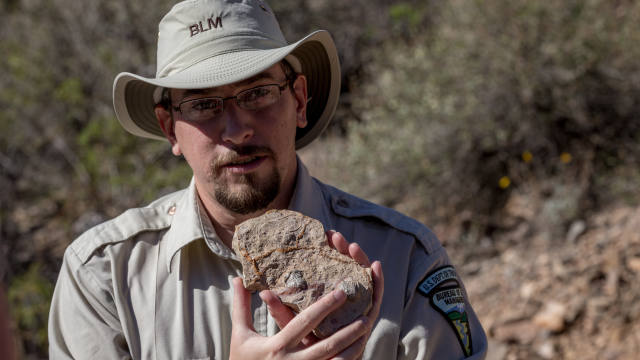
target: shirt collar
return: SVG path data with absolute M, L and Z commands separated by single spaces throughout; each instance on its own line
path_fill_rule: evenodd
M 167 270 L 171 273 L 171 262 L 176 253 L 185 246 L 194 241 L 200 239 L 204 239 L 211 250 L 218 255 L 224 258 L 237 259 L 228 247 L 224 245 L 217 235 L 207 214 L 199 198 L 195 183 L 194 177 L 183 196 L 175 205 L 176 210 L 170 227 L 165 236 L 167 243 L 166 262 Z
M 164 237 L 167 242 L 166 263 L 168 271 L 171 272 L 171 262 L 176 253 L 186 245 L 198 239 L 204 239 L 211 250 L 219 256 L 225 258 L 238 259 L 227 246 L 223 244 L 217 235 L 199 197 L 195 184 L 194 177 L 183 196 L 175 205 L 176 209 L 171 226 Z M 325 230 L 333 229 L 321 189 L 316 182 L 309 174 L 308 170 L 299 157 L 296 154 L 297 166 L 296 186 L 288 208 L 320 221 L 323 225 Z
M 198 214 L 197 193 L 194 177 L 192 181 L 181 199 L 176 204 L 171 226 L 165 235 L 165 239 L 167 242 L 166 263 L 168 271 L 171 272 L 171 261 L 176 252 L 186 245 L 195 240 L 203 238 L 202 224 Z

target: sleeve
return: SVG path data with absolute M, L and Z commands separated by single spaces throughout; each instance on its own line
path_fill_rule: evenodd
M 487 340 L 486 335 L 476 315 L 468 301 L 467 293 L 462 282 L 452 266 L 445 249 L 441 247 L 425 259 L 412 273 L 407 284 L 407 301 L 404 309 L 400 333 L 397 360 L 424 359 L 442 360 L 467 359 L 478 360 L 485 359 L 487 352 Z
M 49 359 L 131 359 L 113 297 L 104 284 L 99 284 L 70 246 L 65 253 L 63 263 L 55 289 L 50 310 L 48 331 L 49 335 Z

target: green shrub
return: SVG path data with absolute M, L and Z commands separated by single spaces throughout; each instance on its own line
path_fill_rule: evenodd
M 609 195 L 626 187 L 608 180 L 620 164 L 635 169 L 639 163 L 640 85 L 638 81 L 640 52 L 640 5 L 633 3 L 615 4 L 605 0 L 548 2 L 520 0 L 469 1 L 453 0 L 439 6 L 433 32 L 416 36 L 409 41 L 391 41 L 370 52 L 372 60 L 364 69 L 370 78 L 362 83 L 352 103 L 362 121 L 351 125 L 347 139 L 330 139 L 328 149 L 336 149 L 329 163 L 330 177 L 347 190 L 389 206 L 395 206 L 430 224 L 454 220 L 466 211 L 490 228 L 498 221 L 491 217 L 502 208 L 511 190 L 535 182 L 541 185 L 543 195 L 551 196 L 554 190 L 549 178 L 566 185 L 575 183 L 578 189 L 577 202 L 562 224 L 579 216 L 592 205 L 614 200 Z M 606 187 L 607 183 L 615 184 L 613 191 Z M 397 16 L 407 13 L 396 8 Z
M 17 328 L 17 334 L 24 341 L 18 345 L 28 347 L 25 352 L 46 354 L 48 350 L 48 343 L 47 328 L 50 304 L 53 293 L 54 286 L 53 282 L 41 275 L 41 266 L 37 263 L 33 263 L 29 268 L 27 272 L 22 275 L 15 277 L 11 282 L 8 293 L 8 298 L 10 306 L 10 311 Z

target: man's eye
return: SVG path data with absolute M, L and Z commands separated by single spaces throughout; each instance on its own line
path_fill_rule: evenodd
M 269 95 L 270 91 L 268 88 L 258 88 L 260 89 L 255 89 L 249 92 L 248 93 L 244 100 L 248 101 L 252 101 L 260 99 L 265 97 Z
M 194 101 L 192 104 L 191 109 L 194 110 L 204 110 L 213 109 L 219 106 L 215 100 L 201 100 L 199 101 Z
M 205 99 L 201 100 L 195 100 L 189 103 L 189 111 L 192 112 L 199 112 L 213 110 L 218 108 L 221 106 L 219 101 L 217 101 L 214 99 Z

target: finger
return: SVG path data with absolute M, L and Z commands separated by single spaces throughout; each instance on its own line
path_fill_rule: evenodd
M 379 314 L 380 307 L 382 302 L 384 290 L 384 277 L 382 271 L 381 264 L 379 261 L 375 261 L 371 266 L 372 272 L 373 286 L 373 290 L 372 307 L 367 316 L 371 318 L 373 322 L 376 320 Z
M 337 232 L 333 232 L 335 233 L 331 234 L 329 242 L 333 245 L 336 250 L 345 255 L 349 256 L 349 244 L 341 233 Z
M 280 300 L 277 295 L 272 292 L 268 290 L 263 290 L 259 295 L 263 301 L 267 304 L 268 309 L 271 315 L 274 319 L 276 323 L 281 330 L 285 328 L 290 321 L 295 317 L 291 309 L 283 304 Z
M 232 317 L 232 333 L 237 331 L 240 333 L 250 330 L 255 332 L 253 325 L 251 313 L 251 299 L 249 291 L 245 289 L 240 277 L 233 278 L 234 295 Z
M 285 343 L 284 345 L 289 349 L 295 348 L 301 341 L 307 335 L 330 313 L 344 303 L 346 295 L 341 289 L 330 293 L 323 297 L 318 301 L 297 315 L 277 336 L 281 337 Z
M 335 245 L 333 243 L 332 238 L 334 233 L 336 233 L 336 231 L 334 230 L 329 230 L 324 233 L 327 235 L 327 239 L 328 243 L 331 248 L 335 249 Z
M 381 267 L 381 263 L 379 261 L 375 261 L 371 266 L 372 270 L 373 285 L 374 291 L 372 302 L 372 307 L 367 315 L 373 322 L 375 322 L 379 314 L 380 309 L 384 291 L 384 279 Z M 372 326 L 363 337 L 366 344 L 370 336 L 372 330 Z M 357 359 L 361 359 L 364 352 L 364 347 L 363 347 L 357 358 Z
M 353 348 L 346 353 L 349 355 L 348 359 L 355 359 L 360 353 L 364 347 L 365 341 L 364 336 L 372 325 L 372 321 L 367 316 L 362 316 L 351 324 L 341 329 L 331 336 L 319 342 L 310 348 L 304 351 L 303 358 L 326 358 L 341 354 L 348 348 Z
M 366 254 L 360 247 L 357 243 L 351 243 L 348 248 L 349 254 L 352 258 L 362 266 L 365 267 L 371 267 L 371 263 L 369 260 L 368 256 Z
M 285 328 L 291 320 L 295 318 L 293 311 L 289 307 L 285 306 L 275 294 L 268 290 L 264 290 L 259 295 L 263 301 L 267 304 L 267 308 L 281 330 Z M 302 343 L 307 346 L 310 346 L 319 340 L 314 334 L 311 333 L 304 338 L 303 337 Z
M 362 336 L 355 342 L 350 346 L 344 350 L 333 359 L 338 360 L 346 360 L 361 359 L 361 356 L 364 351 L 365 346 L 366 342 L 365 336 Z
M 381 264 L 379 261 L 375 261 L 371 266 L 372 270 L 372 276 L 374 284 L 373 283 L 374 292 L 372 300 L 372 308 L 366 316 L 371 319 L 372 323 L 376 321 L 377 317 L 378 317 L 384 291 L 384 279 L 382 273 Z M 372 327 L 370 327 L 365 335 L 363 336 L 365 345 L 367 343 L 372 331 Z M 358 360 L 362 359 L 364 352 L 364 346 L 357 358 Z
M 362 340 L 363 338 L 364 344 L 364 345 L 361 351 L 357 357 L 357 360 L 362 360 L 364 353 L 365 348 L 369 338 L 371 334 L 372 328 L 369 328 L 369 329 L 366 334 L 361 337 Z

